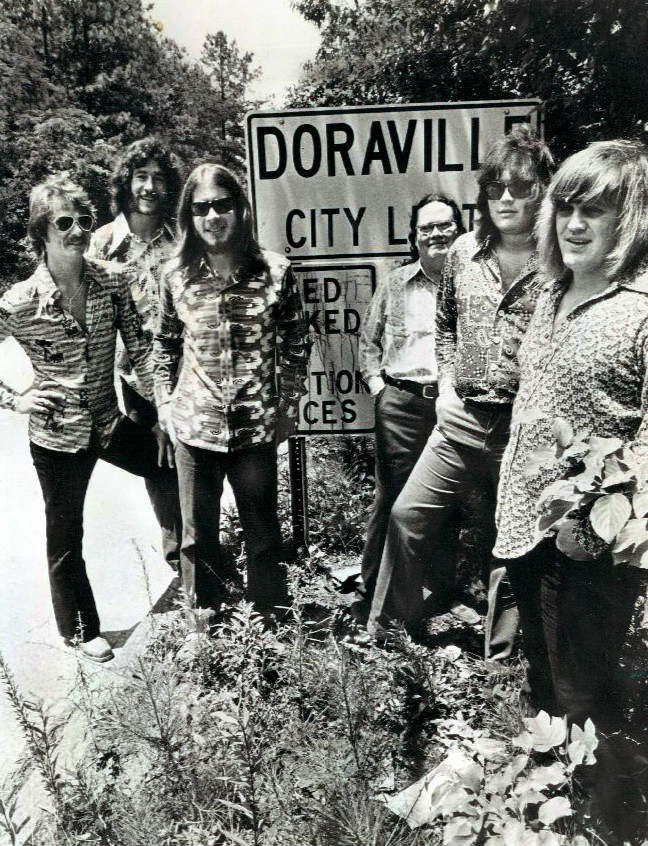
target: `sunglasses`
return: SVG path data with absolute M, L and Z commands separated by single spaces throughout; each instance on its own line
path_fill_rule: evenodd
M 88 214 L 82 214 L 77 216 L 66 215 L 58 217 L 52 221 L 57 230 L 64 233 L 72 229 L 75 223 L 77 224 L 82 231 L 87 232 L 91 231 L 94 225 L 94 218 Z
M 427 236 L 432 235 L 435 229 L 442 235 L 449 234 L 454 229 L 456 225 L 454 221 L 449 221 L 449 222 L 434 224 L 427 224 L 416 226 L 416 230 L 420 235 Z
M 486 183 L 485 188 L 486 197 L 490 200 L 497 200 L 501 199 L 506 189 L 513 199 L 525 199 L 530 197 L 535 191 L 537 184 L 536 180 L 513 179 L 508 182 L 496 181 Z
M 194 202 L 191 203 L 191 207 L 192 215 L 200 217 L 206 216 L 211 208 L 216 214 L 225 214 L 231 212 L 234 208 L 235 203 L 233 197 L 226 197 L 224 198 Z

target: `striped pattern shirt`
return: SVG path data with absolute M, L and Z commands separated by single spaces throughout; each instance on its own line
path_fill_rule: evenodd
M 34 444 L 57 451 L 73 453 L 88 448 L 93 427 L 105 447 L 120 416 L 114 385 L 114 371 L 116 339 L 119 331 L 148 398 L 152 400 L 152 376 L 149 345 L 145 340 L 141 320 L 131 297 L 127 275 L 116 273 L 113 265 L 87 259 L 84 264 L 85 279 L 88 285 L 86 312 L 87 331 L 64 309 L 61 294 L 45 263 L 41 263 L 31 277 L 10 287 L 0 299 L 0 342 L 12 335 L 30 358 L 34 371 L 34 387 L 44 380 L 53 381 L 65 398 L 63 408 L 55 412 L 33 412 L 29 420 L 29 438 Z M 0 384 L 0 407 L 14 408 L 17 395 L 10 387 Z
M 163 280 L 160 324 L 154 339 L 155 388 L 158 405 L 172 401 L 172 419 L 179 440 L 190 445 L 217 451 L 237 450 L 272 441 L 279 413 L 296 419 L 300 397 L 304 393 L 308 353 L 307 332 L 301 303 L 289 261 L 279 254 L 262 251 L 267 269 L 257 274 L 240 268 L 227 280 L 215 275 L 204 258 L 194 270 L 183 269 L 172 272 Z

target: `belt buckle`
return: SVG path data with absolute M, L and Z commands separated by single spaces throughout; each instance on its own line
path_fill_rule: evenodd
M 426 399 L 436 399 L 437 393 L 437 389 L 436 385 L 422 385 L 422 397 Z

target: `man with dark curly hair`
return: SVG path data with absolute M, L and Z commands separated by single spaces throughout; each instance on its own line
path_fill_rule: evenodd
M 150 342 L 158 318 L 160 269 L 162 262 L 167 259 L 174 244 L 172 217 L 182 182 L 179 164 L 173 153 L 158 139 L 151 137 L 132 142 L 116 161 L 111 180 L 111 209 L 116 216 L 113 221 L 98 229 L 93 235 L 88 253 L 90 257 L 118 262 L 133 270 L 131 292 L 142 321 L 145 334 Z M 178 571 L 181 534 L 181 517 L 177 486 L 160 488 L 154 480 L 146 480 L 147 491 L 162 531 L 164 557 L 174 570 Z M 150 430 L 158 420 L 154 405 L 144 396 L 123 346 L 117 356 L 117 368 L 120 378 L 123 402 L 126 413 L 135 422 Z

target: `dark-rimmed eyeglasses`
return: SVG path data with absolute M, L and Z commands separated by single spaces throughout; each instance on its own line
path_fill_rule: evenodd
M 419 235 L 425 236 L 429 236 L 433 234 L 435 229 L 442 235 L 449 234 L 456 226 L 455 221 L 452 220 L 447 222 L 434 224 L 432 223 L 420 225 L 416 225 L 416 230 Z
M 82 231 L 87 232 L 91 231 L 94 225 L 94 218 L 88 214 L 82 214 L 80 215 L 66 215 L 60 216 L 52 221 L 57 230 L 63 233 L 68 232 L 74 225 L 76 223 Z
M 233 197 L 226 197 L 217 199 L 193 202 L 191 204 L 191 211 L 193 216 L 203 217 L 207 215 L 210 209 L 219 214 L 225 214 L 231 212 L 234 208 L 235 203 Z
M 520 179 L 513 179 L 507 182 L 499 181 L 494 181 L 486 183 L 485 188 L 486 197 L 490 200 L 500 200 L 507 189 L 512 199 L 525 199 L 531 197 L 536 189 L 537 183 L 535 180 Z

